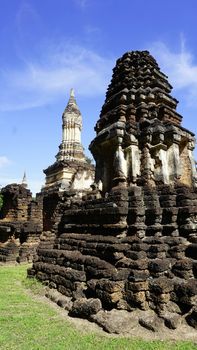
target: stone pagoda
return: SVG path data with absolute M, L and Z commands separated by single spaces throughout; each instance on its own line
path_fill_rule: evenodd
M 56 157 L 56 162 L 52 165 L 47 168 L 44 172 L 46 175 L 46 181 L 43 191 L 49 190 L 48 189 L 64 191 L 72 188 L 73 189 L 81 190 L 89 188 L 93 181 L 94 177 L 94 167 L 90 164 L 87 163 L 86 158 L 83 151 L 83 147 L 81 143 L 82 117 L 75 99 L 74 91 L 72 88 L 70 92 L 70 97 L 67 105 L 63 113 L 62 118 L 62 141 L 59 147 L 59 151 Z
M 103 192 L 110 191 L 113 186 L 119 183 L 132 184 L 147 184 L 153 186 L 160 184 L 173 185 L 180 183 L 189 186 L 195 185 L 196 179 L 196 172 L 195 161 L 192 152 L 194 148 L 195 144 L 194 134 L 181 126 L 182 116 L 177 113 L 176 109 L 178 101 L 170 95 L 172 88 L 167 79 L 166 75 L 161 72 L 155 59 L 146 51 L 140 52 L 136 51 L 127 53 L 117 61 L 117 64 L 113 71 L 113 76 L 106 95 L 106 99 L 101 111 L 100 118 L 97 123 L 95 128 L 97 135 L 91 144 L 90 147 L 96 161 L 96 182 L 102 183 Z
M 186 326 L 183 338 L 191 333 L 189 326 L 197 329 L 197 203 L 196 170 L 193 152 L 195 141 L 194 134 L 181 126 L 182 117 L 176 111 L 178 101 L 171 96 L 171 86 L 155 60 L 147 51 L 133 51 L 125 54 L 117 61 L 96 128 L 96 136 L 90 146 L 96 162 L 95 182 L 91 192 L 87 192 L 81 199 L 72 193 L 61 199 L 56 208 L 51 229 L 52 235 L 46 231 L 41 238 L 33 266 L 28 272 L 29 276 L 35 276 L 49 286 L 47 296 L 69 311 L 69 315 L 87 318 L 97 323 L 110 333 L 128 332 L 138 326 L 155 332 L 160 328 L 168 338 L 170 331 L 165 328 L 176 329 L 182 323 Z M 59 158 L 64 148 L 64 143 L 60 148 Z

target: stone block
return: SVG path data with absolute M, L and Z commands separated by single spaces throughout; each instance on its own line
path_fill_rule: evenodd
M 149 275 L 149 271 L 147 270 L 131 270 L 130 274 L 128 278 L 129 281 L 135 282 L 139 282 L 146 281 L 148 279 Z
M 182 312 L 182 311 L 178 305 L 174 302 L 170 300 L 168 303 L 161 303 L 158 305 L 157 312 L 160 317 L 162 317 L 162 315 L 166 313 L 169 314 L 167 313 L 174 314 L 180 314 L 181 316 Z
M 174 268 L 173 271 L 174 275 L 185 280 L 189 280 L 189 279 L 193 278 L 193 271 L 191 270 L 182 270 Z
M 72 304 L 71 298 L 61 295 L 58 299 L 57 301 L 57 305 L 66 310 L 69 311 L 71 310 L 72 306 L 73 302 Z
M 167 271 L 170 268 L 171 264 L 170 260 L 168 259 L 155 259 L 151 261 L 150 261 L 148 265 L 148 266 L 150 273 L 154 273 Z
M 110 279 L 114 281 L 123 281 L 127 279 L 130 273 L 130 268 L 118 268 L 118 270 L 113 272 L 111 275 L 111 278 Z
M 166 312 L 162 314 L 162 318 L 164 321 L 165 326 L 169 328 L 170 329 L 175 329 L 180 325 L 181 321 L 181 316 L 175 313 Z
M 184 258 L 186 259 L 182 259 L 175 262 L 172 267 L 172 270 L 176 269 L 177 270 L 191 270 L 193 265 L 193 263 L 191 259 L 190 259 Z
M 66 287 L 62 285 L 58 285 L 57 288 L 58 292 L 59 292 L 64 295 L 68 297 L 72 297 L 72 295 L 73 293 L 71 288 L 66 288 Z
M 89 298 L 91 299 L 82 298 L 73 302 L 73 304 L 69 314 L 74 317 L 87 318 L 94 314 L 97 314 L 102 307 L 101 303 L 99 299 Z
M 103 306 L 108 309 L 109 308 L 114 307 L 114 305 L 122 299 L 123 295 L 123 294 L 122 290 L 121 290 L 114 292 L 110 293 L 106 291 L 99 289 L 96 288 L 96 295 L 101 301 Z
M 186 296 L 190 297 L 195 296 L 197 295 L 197 280 L 193 279 L 188 280 L 190 281 L 181 282 L 181 281 L 175 285 L 175 292 L 176 292 L 178 296 L 182 297 Z
M 149 311 L 146 313 L 144 313 L 143 317 L 140 317 L 139 320 L 139 324 L 143 327 L 151 331 L 156 332 L 160 330 L 161 329 L 163 325 L 163 321 L 154 314 L 153 311 L 151 314 Z
M 155 293 L 156 294 L 168 293 L 174 290 L 174 284 L 173 280 L 170 279 L 166 277 L 160 277 L 156 279 L 154 279 L 149 281 L 149 287 L 150 291 Z
M 148 251 L 150 253 L 154 253 L 165 252 L 168 250 L 168 246 L 169 245 L 165 244 L 160 243 L 162 244 L 157 244 L 149 246 Z
M 113 293 L 118 292 L 123 290 L 124 286 L 124 282 L 122 281 L 113 281 L 102 279 L 96 282 L 96 288 L 98 288 L 102 290 L 107 291 L 109 293 Z
M 149 290 L 147 289 L 149 288 L 148 281 L 143 281 L 141 282 L 127 282 L 125 286 L 125 290 L 127 290 L 125 291 L 130 290 L 134 292 L 143 291 Z
M 116 265 L 116 267 L 129 267 L 130 269 L 139 270 L 146 270 L 148 267 L 148 259 L 133 260 L 125 257 L 124 258 L 118 261 Z
M 126 254 L 125 255 L 129 258 L 133 260 L 139 260 L 143 259 L 142 260 L 146 258 L 147 256 L 145 251 L 128 251 L 124 253 Z
M 116 275 L 117 271 L 116 273 L 115 269 L 99 269 L 95 267 L 90 266 L 86 266 L 85 270 L 86 272 L 87 279 L 100 279 L 105 278 L 112 279 L 112 276 Z
M 103 328 L 106 332 L 110 333 L 121 334 L 128 334 L 129 331 L 137 325 L 138 321 L 138 316 L 130 312 L 124 310 L 120 310 L 112 309 L 111 311 L 107 311 L 101 310 L 95 315 L 90 316 L 92 321 L 93 321 Z

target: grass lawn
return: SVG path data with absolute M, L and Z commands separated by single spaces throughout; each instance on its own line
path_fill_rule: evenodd
M 27 266 L 22 265 L 20 266 L 12 266 L 0 267 L 0 349 L 7 350 L 5 349 L 13 350 L 18 349 L 23 350 L 43 350 L 41 349 L 54 350 L 75 350 L 102 349 L 110 350 L 115 349 L 120 350 L 124 349 L 133 350 L 197 350 L 196 345 L 189 342 L 181 342 L 177 343 L 157 341 L 148 342 L 136 339 L 128 338 L 100 336 L 95 334 L 82 334 L 71 325 L 66 319 L 64 320 L 58 311 L 42 301 L 36 300 L 27 293 L 27 288 L 36 289 L 34 288 L 42 289 L 43 287 L 30 280 L 26 280 L 26 272 Z

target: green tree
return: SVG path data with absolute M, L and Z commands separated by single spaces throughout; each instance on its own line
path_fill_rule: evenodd
M 0 192 L 0 211 L 3 205 L 3 196 Z
M 86 162 L 89 164 L 93 164 L 93 159 L 90 158 L 86 156 Z

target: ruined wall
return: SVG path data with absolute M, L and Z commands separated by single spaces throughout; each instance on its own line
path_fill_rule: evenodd
M 187 187 L 170 188 L 165 186 L 161 187 L 154 191 L 150 188 L 133 186 L 128 189 L 116 187 L 107 199 L 90 199 L 83 202 L 78 202 L 78 209 L 75 204 L 65 210 L 64 202 L 64 214 L 55 236 L 43 235 L 37 251 L 37 255 L 30 273 L 64 295 L 72 298 L 71 315 L 94 318 L 93 314 L 102 309 L 109 310 L 114 308 L 131 311 L 137 308 L 143 310 L 153 310 L 169 328 L 176 328 L 184 317 L 190 325 L 196 326 L 197 270 L 197 236 L 196 232 L 197 224 L 197 191 L 193 192 Z M 88 299 L 95 305 L 95 309 L 88 309 Z M 99 321 L 95 315 L 95 321 Z
M 27 221 L 28 217 L 28 207 L 32 199 L 31 192 L 25 188 L 21 185 L 16 184 L 12 184 L 5 187 L 1 190 L 1 194 L 2 194 L 4 199 L 3 204 L 3 206 L 0 213 L 0 219 L 6 222 L 7 221 L 13 222 L 17 220 Z
M 12 262 L 31 261 L 38 245 L 40 235 L 42 231 L 42 196 L 38 194 L 35 199 L 32 199 L 31 192 L 22 185 L 16 184 L 12 184 L 5 187 L 1 190 L 3 197 L 3 206 L 0 212 L 0 263 Z

